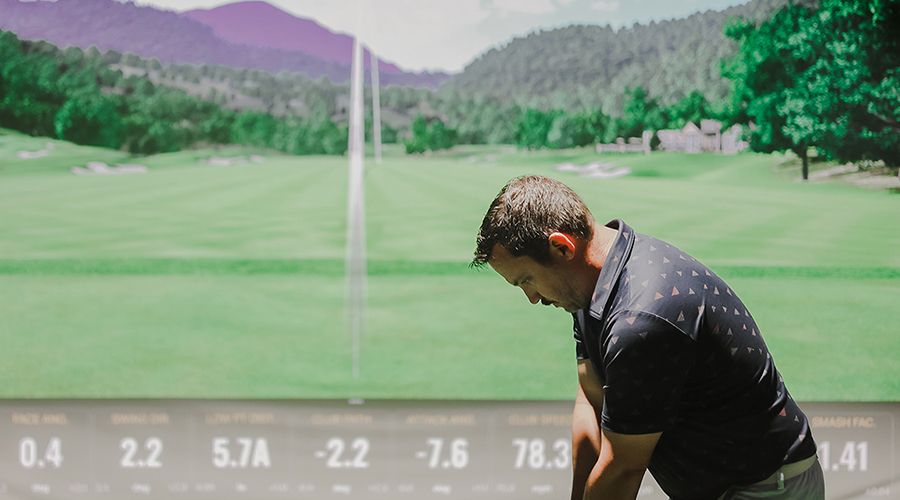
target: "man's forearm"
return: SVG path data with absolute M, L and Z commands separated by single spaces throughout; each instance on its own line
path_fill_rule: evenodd
M 657 444 L 662 434 L 661 432 L 630 435 L 617 433 L 604 428 L 601 432 L 601 442 L 600 455 L 590 475 L 585 488 L 584 500 L 635 500 Z
M 591 472 L 586 484 L 583 500 L 633 500 L 637 497 L 645 470 L 622 470 L 608 464 L 604 467 L 599 461 Z
M 589 403 L 575 403 L 573 414 L 572 438 L 573 442 L 573 469 L 572 500 L 582 500 L 585 496 L 585 487 L 598 460 L 601 444 L 598 424 L 594 408 Z

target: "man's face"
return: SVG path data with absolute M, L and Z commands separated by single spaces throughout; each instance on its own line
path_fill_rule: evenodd
M 562 308 L 568 312 L 573 313 L 590 305 L 590 292 L 586 295 L 578 292 L 574 284 L 578 281 L 575 276 L 571 276 L 571 266 L 567 265 L 568 261 L 558 258 L 554 258 L 549 265 L 541 265 L 529 256 L 514 257 L 502 245 L 498 244 L 493 248 L 488 264 L 511 285 L 520 287 L 533 305 L 540 302 L 545 305 L 552 305 Z

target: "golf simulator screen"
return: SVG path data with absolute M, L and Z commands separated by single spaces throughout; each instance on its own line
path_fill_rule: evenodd
M 571 401 L 298 400 L 4 400 L 0 402 L 0 499 L 41 498 L 309 498 L 411 499 L 444 498 L 474 499 L 567 498 L 571 483 Z M 802 403 L 818 445 L 818 456 L 825 472 L 828 498 L 900 498 L 896 457 L 900 403 Z M 648 473 L 638 496 L 644 499 L 667 499 Z

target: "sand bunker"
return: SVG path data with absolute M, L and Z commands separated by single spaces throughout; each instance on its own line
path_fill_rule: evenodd
M 44 157 L 49 155 L 49 151 L 45 149 L 33 152 L 29 151 L 18 151 L 16 156 L 20 159 L 34 159 Z
M 590 162 L 583 166 L 579 166 L 572 163 L 565 163 L 554 165 L 556 171 L 577 173 L 580 177 L 603 178 L 612 178 L 621 177 L 629 174 L 633 171 L 627 167 L 620 167 L 616 168 L 614 164 L 595 161 L 597 162 Z
M 52 142 L 46 142 L 44 149 L 36 151 L 28 151 L 22 150 L 17 152 L 17 157 L 21 159 L 34 159 L 44 157 L 49 155 L 51 150 L 53 150 L 55 146 Z
M 264 157 L 257 155 L 250 155 L 249 158 L 244 156 L 230 157 L 224 157 L 212 156 L 208 158 L 202 158 L 197 161 L 201 164 L 206 164 L 216 166 L 223 166 L 236 165 L 249 163 L 262 163 L 265 159 Z
M 118 164 L 113 168 L 102 162 L 93 161 L 87 162 L 86 167 L 79 167 L 75 166 L 71 167 L 71 171 L 77 175 L 102 175 L 117 174 L 144 173 L 148 172 L 148 168 L 144 165 L 130 164 Z

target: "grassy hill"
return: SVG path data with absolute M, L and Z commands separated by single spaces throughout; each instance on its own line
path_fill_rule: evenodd
M 410 157 L 388 148 L 383 165 L 367 162 L 366 190 L 369 267 L 368 331 L 362 342 L 360 379 L 351 377 L 350 343 L 343 326 L 346 159 L 338 157 L 293 157 L 246 150 L 200 150 L 135 159 L 121 153 L 56 143 L 45 157 L 20 161 L 15 152 L 45 148 L 47 140 L 5 132 L 0 135 L 0 369 L 0 397 L 401 398 L 566 399 L 573 397 L 575 378 L 570 316 L 528 304 L 520 293 L 491 272 L 468 269 L 476 231 L 487 204 L 509 178 L 526 173 L 548 174 L 572 185 L 602 221 L 619 216 L 638 231 L 663 238 L 709 265 L 728 281 L 752 311 L 795 398 L 802 400 L 895 400 L 900 397 L 899 343 L 893 315 L 900 298 L 900 196 L 888 192 L 795 181 L 795 175 L 773 169 L 778 157 L 750 154 L 733 156 L 663 154 L 599 156 L 587 150 L 521 152 L 499 147 L 459 147 L 442 156 Z M 581 164 L 600 159 L 633 169 L 628 177 L 600 180 L 557 171 L 552 166 L 565 161 Z M 147 165 L 146 174 L 75 176 L 68 169 L 90 160 Z M 261 153 L 265 161 L 223 166 L 200 163 L 211 156 L 245 156 Z

